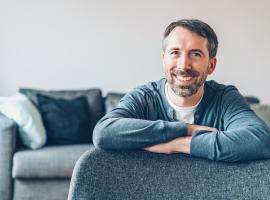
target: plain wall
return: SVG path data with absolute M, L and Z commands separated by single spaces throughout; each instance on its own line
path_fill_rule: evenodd
M 215 73 L 208 79 L 214 79 L 222 83 L 236 85 L 242 93 L 258 96 L 265 103 L 270 103 L 270 93 L 268 89 L 270 85 L 270 19 L 270 1 L 266 0 L 257 1 L 231 0 L 210 0 L 206 1 L 192 0 L 151 0 L 147 1 L 115 0 L 111 1 L 99 0 L 17 0 L 0 0 L 0 95 L 5 96 L 15 94 L 19 87 L 30 87 L 46 89 L 71 89 L 95 87 L 100 87 L 105 93 L 109 91 L 120 91 L 125 92 L 138 85 L 157 79 L 164 76 L 161 59 L 161 40 L 164 29 L 171 21 L 182 18 L 198 18 L 210 24 L 215 30 L 219 38 L 218 63 Z

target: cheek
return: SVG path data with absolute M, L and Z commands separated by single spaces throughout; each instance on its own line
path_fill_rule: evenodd
M 164 69 L 165 71 L 169 71 L 174 67 L 177 65 L 173 62 L 174 61 L 164 59 L 163 62 Z
M 199 72 L 200 73 L 208 73 L 209 69 L 209 63 L 207 62 L 194 62 L 193 61 L 192 66 L 194 70 Z

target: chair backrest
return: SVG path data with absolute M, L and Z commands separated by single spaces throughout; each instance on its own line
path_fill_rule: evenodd
M 203 159 L 196 158 L 181 154 L 168 155 L 156 154 L 143 151 L 131 152 L 115 152 L 92 149 L 82 156 L 77 163 L 73 174 L 69 194 L 69 200 L 103 199 L 125 199 L 129 200 L 142 199 L 153 199 L 157 200 L 172 199 L 265 199 L 269 199 L 270 191 L 270 160 L 265 160 L 240 163 L 227 163 L 215 162 Z

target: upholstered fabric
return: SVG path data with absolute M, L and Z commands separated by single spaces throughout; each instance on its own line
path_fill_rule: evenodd
M 13 178 L 70 178 L 74 167 L 76 162 L 81 155 L 86 151 L 94 147 L 93 145 L 65 145 L 61 146 L 45 146 L 44 148 L 33 151 L 28 149 L 16 152 L 14 156 L 13 163 L 13 167 L 12 174 Z
M 38 104 L 37 95 L 38 94 L 46 95 L 51 97 L 67 99 L 73 99 L 80 96 L 85 96 L 87 99 L 89 106 L 90 119 L 91 131 L 92 131 L 96 123 L 104 114 L 104 102 L 102 96 L 101 90 L 93 88 L 94 89 L 78 90 L 49 90 L 51 91 L 40 90 L 25 88 L 20 88 L 19 91 L 20 92 L 24 94 L 36 105 Z
M 14 184 L 15 191 L 14 192 L 14 196 L 13 200 L 66 200 L 68 195 L 69 186 L 70 180 L 66 179 L 15 179 Z
M 250 105 L 255 104 L 259 104 L 260 102 L 260 101 L 257 97 L 253 96 L 245 96 L 245 98 L 248 104 L 249 102 Z
M 238 163 L 224 163 L 211 161 L 192 157 L 181 154 L 168 155 L 151 153 L 143 151 L 133 152 L 112 152 L 92 149 L 88 151 L 79 159 L 74 170 L 71 183 L 69 195 L 69 200 L 82 200 L 93 199 L 98 200 L 123 199 L 127 200 L 156 199 L 154 200 L 201 199 L 213 200 L 220 199 L 247 199 L 251 200 L 258 199 L 269 199 L 270 191 L 270 160 L 266 160 Z
M 270 105 L 256 104 L 252 105 L 251 106 L 251 107 L 258 116 L 265 121 L 265 122 L 268 126 L 269 128 L 270 126 Z
M 120 100 L 125 94 L 123 93 L 111 93 L 113 92 L 109 93 L 106 95 L 105 102 L 106 113 L 110 112 L 110 111 L 116 107 Z
M 12 195 L 12 179 L 11 174 L 12 164 L 12 160 L 13 154 L 15 150 L 16 130 L 16 125 L 14 121 L 8 118 L 2 114 L 0 112 L 0 199 L 3 200 L 10 200 Z

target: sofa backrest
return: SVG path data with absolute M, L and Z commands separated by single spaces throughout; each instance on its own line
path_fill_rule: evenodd
M 108 93 L 104 99 L 106 100 L 104 100 L 105 102 L 105 113 L 108 113 L 109 112 L 116 107 L 120 100 L 125 94 L 126 93 L 109 92 L 111 93 Z

